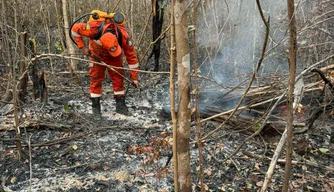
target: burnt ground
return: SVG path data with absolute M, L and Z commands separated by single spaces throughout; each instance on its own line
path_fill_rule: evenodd
M 72 83 L 66 74 L 48 78 L 48 86 L 49 99 L 48 104 L 44 104 L 37 100 L 33 100 L 29 95 L 27 103 L 23 106 L 24 111 L 21 124 L 21 135 L 24 154 L 21 161 L 16 160 L 15 135 L 13 128 L 13 107 L 9 104 L 2 104 L 0 120 L 0 172 L 2 191 L 115 191 L 119 192 L 152 191 L 164 192 L 173 190 L 173 171 L 172 162 L 168 163 L 166 169 L 162 169 L 166 164 L 171 156 L 171 120 L 168 113 L 169 97 L 168 75 L 162 75 L 154 80 L 141 81 L 147 86 L 140 90 L 130 87 L 127 91 L 127 104 L 134 116 L 128 117 L 116 114 L 109 80 L 104 81 L 104 93 L 102 103 L 103 119 L 97 119 L 90 114 L 91 105 L 88 96 L 88 77 L 84 74 L 79 85 Z M 203 154 L 204 162 L 204 174 L 206 191 L 259 191 L 270 161 L 266 158 L 260 159 L 241 153 L 245 151 L 271 158 L 280 137 L 280 133 L 263 134 L 250 140 L 235 157 L 227 158 L 251 133 L 238 131 L 227 125 L 206 142 Z M 301 163 L 293 166 L 291 187 L 292 191 L 324 191 L 328 192 L 334 190 L 333 158 L 334 146 L 330 136 L 333 132 L 332 116 L 328 113 L 323 113 L 314 124 L 313 129 L 295 136 L 294 144 L 295 148 L 293 159 L 302 162 L 306 160 L 316 165 Z M 278 163 L 269 187 L 269 191 L 280 191 L 282 185 L 284 172 L 284 163 Z M 193 191 L 200 191 L 196 186 L 198 179 L 198 150 L 195 145 L 191 145 L 191 162 Z M 209 121 L 202 124 L 202 131 L 203 135 L 216 128 L 220 123 L 213 121 Z M 194 127 L 192 125 L 191 140 L 195 138 Z M 284 152 L 280 158 L 284 159 Z

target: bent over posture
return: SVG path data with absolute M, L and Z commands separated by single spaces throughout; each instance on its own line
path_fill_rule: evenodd
M 71 30 L 72 36 L 76 43 L 78 48 L 81 49 L 83 54 L 90 56 L 90 60 L 93 61 L 99 62 L 99 60 L 113 67 L 123 67 L 123 62 L 122 51 L 126 58 L 129 68 L 134 70 L 130 70 L 130 75 L 133 85 L 138 88 L 138 76 L 135 70 L 139 70 L 139 65 L 135 50 L 130 38 L 122 24 L 117 24 L 111 19 L 114 14 L 107 14 L 98 10 L 93 10 L 88 23 L 78 23 L 74 24 Z M 101 115 L 100 99 L 102 94 L 102 82 L 104 79 L 104 73 L 107 67 L 97 64 L 91 63 L 89 71 L 90 81 L 90 97 L 92 101 L 92 108 L 93 114 Z M 125 73 L 124 69 L 114 68 L 114 70 L 108 69 L 108 73 L 112 81 L 113 85 L 114 97 L 116 101 L 116 112 L 125 115 L 130 115 L 127 107 L 125 103 L 124 77 Z M 85 44 L 83 37 L 89 37 L 89 49 Z

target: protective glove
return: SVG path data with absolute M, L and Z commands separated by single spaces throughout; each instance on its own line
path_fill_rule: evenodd
M 138 80 L 133 80 L 132 84 L 134 85 L 132 86 L 136 86 L 134 87 L 139 88 L 139 84 Z
M 85 47 L 83 47 L 82 49 L 81 47 L 82 53 L 83 54 L 87 56 L 91 55 L 90 54 L 90 52 L 89 48 Z

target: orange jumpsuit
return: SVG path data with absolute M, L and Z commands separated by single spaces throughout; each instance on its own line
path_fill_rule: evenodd
M 117 31 L 115 24 L 111 23 L 106 23 L 103 27 L 102 34 L 99 39 L 93 39 L 95 38 L 101 23 L 100 21 L 93 21 L 95 22 L 84 23 L 80 23 L 74 24 L 71 32 L 73 38 L 76 42 L 79 49 L 85 47 L 83 37 L 89 37 L 89 49 L 92 55 L 96 57 L 105 63 L 111 66 L 118 67 L 123 67 L 123 63 L 122 52 L 123 52 L 126 58 L 128 65 L 130 69 L 135 69 L 130 71 L 130 76 L 133 81 L 138 80 L 137 71 L 133 71 L 139 69 L 139 65 L 135 50 L 130 38 L 123 26 L 117 25 L 119 29 Z M 102 91 L 102 82 L 104 79 L 104 73 L 107 67 L 98 64 L 90 65 L 89 73 L 90 79 L 90 95 L 92 98 L 97 97 L 101 97 Z M 125 96 L 124 85 L 124 79 L 125 71 L 122 69 L 114 69 L 119 73 L 117 73 L 112 70 L 108 69 L 108 72 L 113 84 L 114 97 L 121 97 Z M 121 32 L 122 40 L 121 38 L 121 43 L 119 46 L 118 39 L 119 33 L 117 32 Z M 89 59 L 92 61 L 95 61 L 94 57 Z M 107 32 L 111 30 L 114 32 Z

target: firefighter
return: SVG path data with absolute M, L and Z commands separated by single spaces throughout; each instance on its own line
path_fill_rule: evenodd
M 91 61 L 95 61 L 97 62 L 102 61 L 108 65 L 115 67 L 123 67 L 123 52 L 125 56 L 130 70 L 130 75 L 133 85 L 137 88 L 139 87 L 137 70 L 139 69 L 139 65 L 135 50 L 131 40 L 124 27 L 124 22 L 118 24 L 112 21 L 114 13 L 109 14 L 98 10 L 93 10 L 90 15 L 89 21 L 86 23 L 74 23 L 71 29 L 71 34 L 77 46 L 81 50 L 83 54 L 89 56 Z M 92 103 L 92 111 L 94 115 L 101 116 L 101 108 L 100 104 L 102 89 L 102 82 L 104 79 L 104 73 L 107 67 L 98 64 L 90 63 L 89 69 L 90 85 L 90 96 Z M 124 76 L 126 72 L 122 69 L 115 69 L 115 71 L 108 69 L 108 73 L 113 83 L 113 94 L 116 101 L 116 112 L 127 116 L 131 115 L 125 103 Z M 83 37 L 89 38 L 89 47 L 86 46 Z

